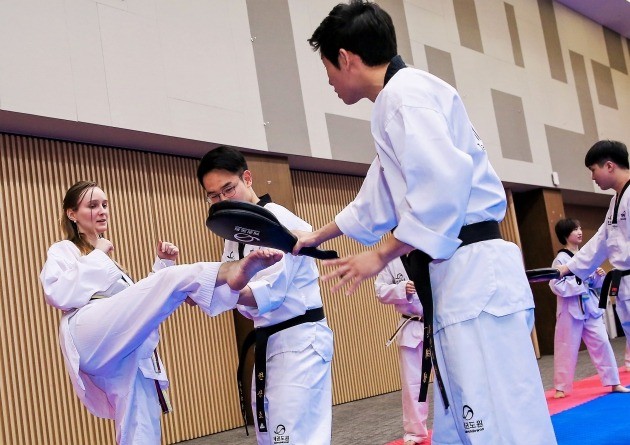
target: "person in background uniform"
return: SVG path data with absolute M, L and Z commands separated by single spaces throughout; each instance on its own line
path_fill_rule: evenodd
M 605 310 L 598 308 L 599 296 L 595 289 L 601 288 L 605 271 L 598 267 L 590 276 L 583 281 L 575 276 L 566 276 L 560 279 L 550 281 L 551 290 L 557 295 L 557 316 L 554 341 L 554 376 L 555 398 L 561 398 L 572 391 L 576 363 L 581 340 L 583 340 L 604 386 L 610 386 L 613 392 L 630 392 L 630 390 L 620 385 L 619 374 L 613 350 L 608 338 L 602 316 Z M 578 220 L 569 218 L 559 220 L 554 227 L 559 242 L 566 247 L 561 249 L 553 262 L 552 267 L 567 263 L 577 252 L 582 241 L 582 230 Z
M 391 17 L 375 3 L 357 0 L 335 6 L 309 39 L 312 48 L 319 51 L 330 84 L 345 104 L 354 104 L 365 97 L 374 103 L 371 126 L 377 154 L 354 201 L 339 213 L 334 221 L 311 233 L 298 233 L 294 253 L 307 246 L 316 246 L 343 233 L 368 246 L 377 243 L 383 235 L 394 228 L 393 235 L 370 251 L 325 263 L 335 268 L 324 279 L 338 279 L 331 291 L 347 286 L 347 293 L 352 293 L 362 281 L 377 274 L 393 259 L 409 252 L 410 274 L 421 300 L 425 317 L 424 362 L 437 364 L 433 444 L 525 444 L 550 445 L 556 443 L 531 339 L 534 303 L 518 246 L 501 239 L 498 222 L 504 218 L 507 200 L 501 183 L 455 89 L 427 72 L 408 67 L 396 52 L 396 37 Z M 423 383 L 428 381 L 430 366 L 423 366 Z M 423 386 L 421 398 L 427 397 Z
M 396 340 L 399 347 L 399 353 L 402 401 L 403 413 L 404 445 L 413 445 L 423 442 L 428 436 L 427 426 L 428 408 L 428 402 L 418 402 L 421 379 L 421 368 L 423 348 L 423 310 L 417 295 L 413 281 L 409 280 L 407 273 L 400 258 L 396 258 L 387 265 L 377 276 L 375 282 L 375 291 L 380 302 L 384 304 L 392 304 L 396 310 L 402 315 L 395 332 L 389 340 L 387 345 Z
M 73 185 L 64 196 L 61 224 L 66 240 L 55 243 L 49 249 L 40 277 L 46 302 L 63 311 L 59 333 L 61 347 L 66 367 L 77 395 L 89 411 L 96 416 L 115 420 L 117 444 L 156 445 L 160 443 L 160 408 L 165 412 L 171 411 L 166 390 L 168 383 L 167 372 L 156 351 L 159 325 L 187 299 L 211 316 L 236 306 L 239 292 L 258 271 L 279 261 L 283 252 L 268 249 L 235 264 L 206 263 L 173 266 L 180 250 L 170 242 L 159 242 L 152 275 L 134 284 L 128 274 L 109 256 L 114 248 L 112 243 L 102 236 L 109 226 L 109 203 L 105 192 L 93 182 L 82 181 Z
M 619 141 L 603 140 L 596 143 L 590 148 L 585 157 L 585 165 L 591 172 L 592 178 L 602 190 L 613 189 L 616 193 L 611 199 L 605 220 L 596 233 L 582 248 L 578 253 L 565 264 L 557 266 L 562 276 L 570 272 L 584 280 L 600 265 L 607 259 L 615 270 L 610 272 L 611 285 L 607 287 L 605 279 L 601 297 L 601 305 L 605 306 L 609 296 L 616 296 L 616 310 L 626 337 L 625 360 L 626 371 L 630 371 L 630 276 L 630 192 L 626 191 L 630 183 L 630 171 L 627 148 L 625 144 Z
M 252 406 L 258 444 L 272 445 L 277 438 L 293 445 L 325 445 L 331 443 L 332 411 L 331 363 L 333 353 L 333 335 L 324 316 L 318 279 L 319 273 L 313 258 L 288 254 L 275 265 L 256 275 L 239 293 L 245 302 L 236 306 L 241 314 L 253 320 L 256 334 L 255 366 L 252 384 Z M 207 194 L 207 201 L 211 204 L 226 200 L 238 200 L 260 205 L 272 212 L 283 225 L 291 230 L 311 230 L 311 226 L 284 207 L 272 202 L 268 194 L 258 198 L 253 188 L 253 176 L 242 154 L 234 148 L 222 146 L 207 153 L 200 162 L 197 173 L 198 179 Z M 226 240 L 222 261 L 244 258 L 256 251 L 258 247 Z

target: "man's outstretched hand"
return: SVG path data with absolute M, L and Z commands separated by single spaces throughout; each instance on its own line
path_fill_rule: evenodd
M 335 292 L 347 285 L 350 285 L 346 291 L 346 295 L 350 295 L 357 290 L 361 282 L 368 278 L 375 276 L 379 272 L 387 265 L 387 262 L 376 250 L 363 252 L 359 254 L 338 259 L 323 261 L 322 265 L 328 267 L 332 266 L 334 269 L 321 278 L 324 282 L 337 278 L 339 279 L 331 288 L 331 292 Z

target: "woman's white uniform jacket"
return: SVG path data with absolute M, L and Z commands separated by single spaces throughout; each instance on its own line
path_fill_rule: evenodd
M 381 303 L 394 305 L 395 310 L 401 314 L 413 317 L 414 316 L 423 317 L 423 309 L 417 294 L 407 296 L 405 288 L 409 278 L 400 258 L 396 258 L 387 265 L 377 276 L 375 280 L 375 288 L 377 297 Z M 407 322 L 406 324 L 397 335 L 396 338 L 399 345 L 411 348 L 417 348 L 423 339 L 423 333 L 424 323 L 416 321 L 409 321 L 401 317 L 398 327 Z
M 435 308 L 435 332 L 451 324 L 475 318 L 483 311 L 499 316 L 534 307 L 533 298 L 523 267 L 521 253 L 516 245 L 498 239 L 472 244 L 459 249 L 458 235 L 462 226 L 484 221 L 501 221 L 505 216 L 506 198 L 502 184 L 489 162 L 484 146 L 471 124 L 460 98 L 452 87 L 431 74 L 412 68 L 402 68 L 390 79 L 376 99 L 371 118 L 371 128 L 377 154 L 355 199 L 336 216 L 335 222 L 343 233 L 366 245 L 374 244 L 387 232 L 395 227 L 394 237 L 422 251 L 439 261 L 433 261 L 430 268 Z
M 615 220 L 615 195 L 611 200 L 605 220 L 596 233 L 578 252 L 567 264 L 570 270 L 579 277 L 585 277 L 589 275 L 607 259 L 615 269 L 624 270 L 630 270 L 630 223 L 629 219 L 630 203 L 630 192 L 626 190 L 621 197 Z M 617 298 L 621 300 L 630 300 L 630 276 L 624 276 L 621 281 Z
M 593 290 L 600 288 L 603 281 L 603 277 L 593 273 L 585 280 L 578 283 L 575 276 L 567 276 L 557 280 L 551 280 L 549 284 L 552 291 L 557 297 L 557 313 L 558 317 L 562 313 L 569 313 L 575 320 L 585 320 L 589 318 L 598 318 L 602 316 L 605 310 L 598 308 L 599 300 L 599 295 Z M 551 267 L 556 267 L 567 263 L 572 257 L 565 252 L 559 252 Z
M 253 320 L 255 327 L 271 326 L 303 314 L 309 309 L 319 308 L 323 305 L 318 281 L 319 273 L 314 259 L 310 257 L 285 254 L 281 261 L 255 275 L 248 284 L 252 291 L 258 306 L 257 308 L 240 305 L 236 307 L 244 316 Z M 318 322 L 301 324 L 272 335 L 268 340 L 267 359 L 278 353 L 292 351 L 301 351 L 311 345 L 327 363 L 332 359 L 333 349 L 332 333 L 324 319 Z M 282 224 L 290 230 L 312 231 L 312 227 L 307 223 L 282 206 L 271 202 L 263 207 L 272 212 Z M 233 261 L 239 259 L 239 243 L 226 239 L 222 261 Z M 260 248 L 256 246 L 245 245 L 243 256 L 247 256 L 253 250 Z
M 114 419 L 114 411 L 107 398 L 107 394 L 92 381 L 91 377 L 79 368 L 79 355 L 72 338 L 69 325 L 70 318 L 81 308 L 90 303 L 91 298 L 95 295 L 109 297 L 129 287 L 133 282 L 103 251 L 96 249 L 83 256 L 73 242 L 65 240 L 54 244 L 48 249 L 47 260 L 40 275 L 46 302 L 52 306 L 64 312 L 60 322 L 59 339 L 66 367 L 76 393 L 79 398 L 91 413 L 100 417 Z M 159 332 L 155 329 L 137 350 L 138 367 L 146 378 L 158 380 L 162 388 L 167 388 L 169 383 L 164 365 L 160 362 L 161 372 L 157 372 L 154 368 L 151 356 L 159 341 Z M 207 287 L 209 293 L 216 298 L 212 298 L 211 310 L 217 314 L 234 307 L 235 301 L 227 285 L 222 286 L 215 293 L 214 283 L 220 264 L 216 263 L 216 272 Z M 152 272 L 156 272 L 173 264 L 173 261 L 156 259 Z M 120 383 L 129 384 L 129 388 L 117 388 L 116 393 L 122 393 L 131 388 L 134 378 L 119 379 Z M 224 298 L 219 298 L 219 293 L 226 292 L 225 301 L 231 300 L 231 305 L 222 303 Z

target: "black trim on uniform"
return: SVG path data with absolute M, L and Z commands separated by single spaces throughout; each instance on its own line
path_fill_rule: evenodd
M 619 205 L 623 195 L 626 190 L 629 187 L 630 183 L 630 179 L 624 186 L 621 191 L 617 196 L 615 202 L 612 224 L 617 224 L 617 217 Z
M 401 69 L 407 67 L 400 55 L 395 55 L 391 60 L 387 68 L 384 79 L 384 87 L 388 83 L 391 78 Z

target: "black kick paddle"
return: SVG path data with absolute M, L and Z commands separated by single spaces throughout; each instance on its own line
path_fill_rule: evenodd
M 560 274 L 557 268 L 538 268 L 536 269 L 526 270 L 526 275 L 530 283 L 543 282 L 549 281 L 555 279 L 560 279 Z M 568 275 L 573 275 L 572 273 Z
M 278 220 L 273 213 L 261 206 L 247 202 L 233 200 L 217 202 L 210 207 L 206 225 L 212 232 L 225 239 L 252 245 L 274 248 L 290 254 L 298 239 L 284 226 Z M 339 258 L 337 252 L 333 250 L 323 250 L 313 247 L 305 247 L 300 250 L 299 254 L 323 260 Z

